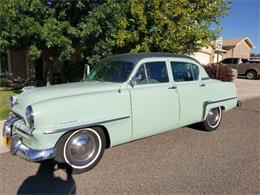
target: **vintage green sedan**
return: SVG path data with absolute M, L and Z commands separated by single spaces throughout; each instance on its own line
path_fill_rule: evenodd
M 223 111 L 228 111 L 240 105 L 235 86 L 232 82 L 226 82 L 210 79 L 201 64 L 191 57 L 166 53 L 139 53 L 137 54 L 125 54 L 108 57 L 97 63 L 82 82 L 56 85 L 48 87 L 33 88 L 25 91 L 19 95 L 9 98 L 12 110 L 4 125 L 3 134 L 6 141 L 10 140 L 10 152 L 30 161 L 40 161 L 48 159 L 54 159 L 58 162 L 67 164 L 72 167 L 76 174 L 93 168 L 101 159 L 105 149 L 121 144 L 181 127 L 197 123 L 205 130 L 210 131 L 214 130 L 220 125 Z

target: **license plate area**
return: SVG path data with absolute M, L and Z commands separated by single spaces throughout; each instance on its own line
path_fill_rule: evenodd
M 11 137 L 9 136 L 4 135 L 3 140 L 4 138 L 4 144 L 9 147 L 11 146 Z

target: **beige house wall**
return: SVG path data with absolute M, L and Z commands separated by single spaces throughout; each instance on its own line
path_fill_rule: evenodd
M 241 42 L 234 47 L 229 47 L 223 48 L 228 51 L 227 52 L 224 56 L 224 58 L 234 57 L 245 58 L 250 58 L 250 54 L 251 50 L 250 46 L 248 45 L 246 41 L 243 41 Z
M 217 61 L 217 55 L 214 49 L 215 48 L 209 47 L 205 47 L 203 48 L 199 51 L 195 53 L 192 55 L 190 56 L 192 57 L 199 61 L 201 64 L 206 65 L 212 63 L 216 63 Z M 223 53 L 220 53 L 218 59 L 218 61 L 221 61 L 223 58 Z

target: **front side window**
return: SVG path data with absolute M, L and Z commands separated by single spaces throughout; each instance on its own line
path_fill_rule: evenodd
M 149 62 L 141 65 L 136 74 L 133 78 L 132 80 L 138 84 L 150 84 L 161 83 L 165 83 L 169 82 L 168 74 L 167 71 L 167 67 L 165 62 Z
M 87 76 L 86 80 L 94 80 L 112 82 L 120 83 L 126 81 L 130 75 L 134 67 L 134 64 L 129 62 L 123 61 L 102 61 L 96 65 L 91 71 L 89 75 Z
M 176 82 L 193 81 L 198 80 L 199 78 L 199 67 L 191 63 L 183 62 L 171 62 L 171 66 L 174 80 Z

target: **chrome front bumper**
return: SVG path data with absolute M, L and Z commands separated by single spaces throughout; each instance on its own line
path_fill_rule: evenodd
M 9 114 L 8 118 L 5 122 L 3 128 L 3 133 L 2 131 L 3 136 L 10 138 L 10 143 L 11 141 L 10 147 L 10 151 L 12 155 L 17 155 L 22 158 L 29 161 L 40 161 L 50 159 L 55 157 L 55 148 L 53 148 L 42 150 L 34 150 L 22 143 L 22 139 L 14 132 L 12 130 L 14 123 L 18 121 L 19 119 L 12 113 L 10 114 Z
M 11 146 L 10 151 L 12 155 L 17 155 L 22 158 L 29 161 L 40 161 L 50 159 L 55 157 L 55 149 L 53 148 L 42 150 L 34 150 L 23 144 L 20 137 L 16 135 L 15 135 L 11 137 Z

